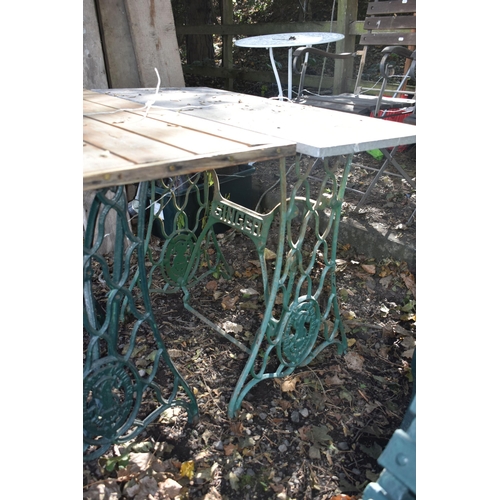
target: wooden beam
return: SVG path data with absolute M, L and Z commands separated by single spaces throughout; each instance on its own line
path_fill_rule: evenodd
M 233 68 L 233 40 L 231 35 L 222 35 L 222 66 L 229 70 Z M 227 26 L 234 24 L 233 9 L 233 0 L 222 0 L 221 4 L 222 12 L 222 24 Z M 226 90 L 233 90 L 233 78 L 228 78 L 226 81 Z
M 336 43 L 336 53 L 343 53 L 347 52 L 351 53 L 355 52 L 356 47 L 355 42 L 355 37 L 349 35 L 349 27 L 357 18 L 357 0 L 339 0 L 337 18 L 337 32 L 344 34 L 345 38 Z M 348 91 L 347 84 L 347 80 L 353 73 L 353 58 L 345 60 L 339 60 L 335 61 L 333 93 L 338 94 Z
M 109 80 L 110 88 L 132 88 L 141 87 L 140 82 L 136 58 L 132 41 L 124 0 L 98 0 L 97 4 L 103 35 L 103 43 Z
M 217 24 L 209 25 L 192 25 L 188 26 L 176 25 L 176 31 L 179 35 L 194 34 L 238 35 L 252 36 L 267 34 L 291 32 L 312 32 L 316 31 L 323 32 L 330 32 L 330 22 L 301 22 L 299 23 L 269 23 L 247 24 L 227 24 L 221 25 Z M 334 20 L 333 27 L 333 31 L 336 32 L 336 23 Z M 364 23 L 361 20 L 361 25 Z
M 148 87 L 156 87 L 158 80 L 154 69 L 157 68 L 161 79 L 161 86 L 168 87 L 181 87 L 185 85 L 179 53 L 173 14 L 170 1 L 146 0 L 125 0 L 130 29 L 137 62 L 141 86 Z
M 103 51 L 95 7 L 93 0 L 83 0 L 83 88 L 91 89 L 94 88 L 108 88 L 108 84 L 105 67 Z

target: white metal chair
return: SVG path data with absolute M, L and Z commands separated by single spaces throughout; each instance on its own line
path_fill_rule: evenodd
M 361 36 L 360 43 L 363 47 L 359 52 L 338 54 L 326 52 L 313 47 L 301 47 L 295 50 L 293 62 L 294 71 L 301 74 L 298 92 L 294 102 L 341 111 L 416 124 L 416 89 L 409 90 L 408 84 L 412 79 L 416 84 L 416 0 L 376 0 L 368 4 L 367 15 L 364 25 L 366 33 Z M 307 60 L 310 54 L 333 60 L 361 56 L 354 92 L 335 95 L 320 95 L 305 89 L 304 82 L 307 69 Z M 415 183 L 398 163 L 394 157 L 396 149 L 389 152 L 384 150 L 385 160 L 371 183 L 356 206 L 355 211 L 363 205 L 380 177 L 390 165 L 415 189 Z M 382 47 L 379 69 L 379 81 L 374 84 L 363 79 L 369 47 Z M 403 68 L 399 75 L 395 68 Z

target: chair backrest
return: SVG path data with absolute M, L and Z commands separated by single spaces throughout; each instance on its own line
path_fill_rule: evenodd
M 364 89 L 362 86 L 362 76 L 367 57 L 367 51 L 370 46 L 399 46 L 416 47 L 416 0 L 376 0 L 369 3 L 367 9 L 367 13 L 364 24 L 364 28 L 368 32 L 361 35 L 360 44 L 364 47 L 360 53 L 361 57 L 360 65 L 354 90 L 356 94 L 361 93 Z M 408 71 L 409 66 L 404 68 L 404 72 Z

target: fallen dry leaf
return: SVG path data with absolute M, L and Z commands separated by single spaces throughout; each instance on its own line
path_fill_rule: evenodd
M 298 429 L 299 437 L 301 440 L 305 441 L 309 441 L 310 439 L 310 434 L 311 426 L 305 426 Z
M 309 449 L 309 458 L 312 459 L 321 459 L 321 454 L 319 448 L 313 445 L 311 445 Z
M 229 321 L 225 321 L 222 325 L 223 330 L 228 333 L 238 333 L 242 331 L 243 327 L 240 325 L 236 323 Z
M 375 274 L 376 270 L 376 269 L 375 265 L 362 264 L 361 266 L 364 270 L 370 274 Z
M 269 485 L 270 487 L 274 492 L 279 494 L 285 490 L 285 488 L 283 484 L 278 484 L 270 483 Z
M 351 311 L 344 311 L 343 310 L 342 315 L 345 320 L 351 320 L 356 318 L 357 317 L 354 311 L 350 310 Z
M 405 348 L 410 349 L 415 347 L 415 342 L 414 338 L 410 336 L 406 336 L 401 342 L 401 343 Z
M 388 288 L 393 278 L 391 278 L 393 277 L 389 275 L 385 277 L 380 279 L 379 282 L 381 285 L 382 286 L 386 289 Z
M 267 248 L 265 248 L 264 251 L 264 259 L 267 260 L 271 260 L 276 259 L 277 255 L 272 251 Z M 260 263 L 259 264 L 260 266 Z
M 285 411 L 289 409 L 292 405 L 292 404 L 290 401 L 282 399 L 281 399 L 277 401 L 277 403 L 280 407 L 282 409 Z
M 382 329 L 382 334 L 383 338 L 392 338 L 396 336 L 396 331 L 394 327 L 395 326 L 394 322 L 390 322 L 386 324 L 385 324 Z
M 237 436 L 242 436 L 243 434 L 244 427 L 242 422 L 232 422 L 230 425 L 230 431 Z
M 336 262 L 336 272 L 340 272 L 346 269 L 348 263 L 346 260 L 340 259 L 336 259 L 335 264 Z
M 193 460 L 188 460 L 190 461 L 183 462 L 181 466 L 180 471 L 181 476 L 186 477 L 191 480 L 192 478 L 193 480 L 194 473 L 194 469 L 195 465 Z
M 121 494 L 120 485 L 116 481 L 110 480 L 106 480 L 93 484 L 83 495 L 83 500 L 93 500 L 112 499 L 116 499 L 120 498 Z
M 230 444 L 224 446 L 224 452 L 226 456 L 228 456 L 232 455 L 233 451 L 238 448 L 237 447 L 237 446 L 231 443 L 228 443 Z
M 149 476 L 145 476 L 136 484 L 125 489 L 126 495 L 137 500 L 148 500 L 150 497 L 150 495 L 154 497 L 158 489 L 158 486 L 156 481 L 153 477 Z
M 243 400 L 241 403 L 241 407 L 248 411 L 249 412 L 253 412 L 254 410 L 254 408 L 252 404 L 247 401 Z
M 182 489 L 182 486 L 174 480 L 168 477 L 166 480 L 158 484 L 158 491 L 162 493 L 166 498 L 174 498 L 179 495 Z
M 147 471 L 151 467 L 153 463 L 157 462 L 158 460 L 153 454 L 148 452 L 142 453 L 135 453 L 133 452 L 129 454 L 129 464 L 132 472 Z
M 183 356 L 185 353 L 186 352 L 178 349 L 168 349 L 168 353 L 171 359 L 179 358 Z
M 414 347 L 413 349 L 409 349 L 404 351 L 402 354 L 402 356 L 407 358 L 410 359 L 413 357 L 414 353 Z
M 354 370 L 355 371 L 362 371 L 362 367 L 364 360 L 364 358 L 360 355 L 353 351 L 349 351 L 345 356 L 344 358 L 348 367 L 349 368 Z
M 225 310 L 232 310 L 236 307 L 235 306 L 239 299 L 239 297 L 235 297 L 225 296 L 222 300 L 222 308 Z
M 339 375 L 333 375 L 335 376 L 325 378 L 325 385 L 329 386 L 342 385 L 344 382 L 337 376 Z
M 285 377 L 281 383 L 281 390 L 284 392 L 288 392 L 295 391 L 297 382 L 300 380 L 298 377 Z
M 412 274 L 408 275 L 402 273 L 401 276 L 406 286 L 411 292 L 416 299 L 416 285 L 414 276 Z
M 214 486 L 211 486 L 210 489 L 207 494 L 206 493 L 204 497 L 203 496 L 204 500 L 222 500 L 222 496 L 221 495 L 216 489 Z

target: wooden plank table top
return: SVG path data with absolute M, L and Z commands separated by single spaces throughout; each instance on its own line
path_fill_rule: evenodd
M 160 88 L 156 96 L 156 89 L 112 89 L 103 91 L 144 105 L 149 100 L 154 100 L 154 104 L 150 111 L 150 115 L 160 118 L 172 115 L 201 118 L 218 125 L 230 125 L 241 130 L 258 132 L 297 144 L 297 152 L 320 158 L 416 143 L 416 126 L 336 111 L 221 90 L 201 87 L 187 87 L 183 88 Z
M 203 119 L 171 113 L 165 116 L 152 116 L 142 103 L 137 103 L 102 93 L 83 90 L 83 190 L 121 185 L 236 165 L 285 157 L 295 154 L 295 143 L 259 133 L 235 128 L 231 125 L 209 123 Z

